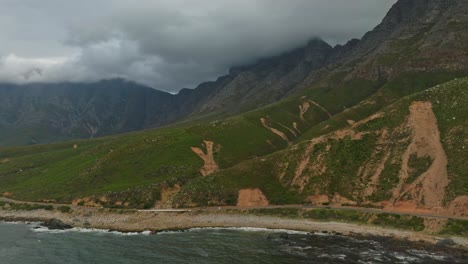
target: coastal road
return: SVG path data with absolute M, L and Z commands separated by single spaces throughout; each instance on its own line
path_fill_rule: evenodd
M 185 208 L 165 209 L 159 209 L 137 210 L 140 212 L 178 212 L 201 211 L 213 212 L 214 211 L 239 210 L 264 209 L 318 209 L 342 210 L 351 211 L 356 211 L 364 213 L 382 213 L 398 215 L 402 215 L 422 217 L 428 218 L 461 220 L 468 221 L 468 217 L 426 213 L 416 212 L 406 212 L 386 210 L 373 208 L 333 206 L 323 206 L 301 205 L 268 205 L 270 206 L 256 207 L 239 207 L 235 206 L 205 207 Z M 0 201 L 11 203 L 21 203 L 45 205 L 51 205 L 55 207 L 66 206 L 73 208 L 84 208 L 92 210 L 100 207 L 96 207 L 76 206 L 68 204 L 52 203 L 21 201 L 3 197 L 0 197 Z M 124 210 L 134 210 L 132 209 L 121 209 Z
M 366 213 L 382 213 L 400 215 L 404 215 L 424 217 L 430 218 L 443 219 L 463 220 L 468 221 L 468 217 L 459 216 L 443 215 L 441 214 L 439 215 L 427 213 L 413 212 L 409 212 L 395 211 L 373 208 L 369 208 L 345 206 L 323 206 L 301 205 L 268 205 L 270 206 L 256 207 L 240 207 L 232 206 L 212 207 L 208 207 L 190 208 L 193 210 L 212 211 L 234 209 L 273 209 L 278 208 L 283 209 L 287 208 L 296 209 L 324 209 L 337 210 L 356 211 Z

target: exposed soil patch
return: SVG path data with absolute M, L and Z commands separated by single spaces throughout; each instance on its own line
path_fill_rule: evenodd
M 457 196 L 449 205 L 448 208 L 450 214 L 460 216 L 464 216 L 462 217 L 468 216 L 468 195 Z
M 310 107 L 310 103 L 307 101 L 305 101 L 300 104 L 302 105 L 299 105 L 299 118 L 303 121 L 305 122 L 306 121 L 304 117 L 304 115 L 308 110 Z
M 276 148 L 278 147 L 274 145 L 270 140 L 266 140 L 266 141 L 271 147 Z
M 337 193 L 335 193 L 335 194 L 330 201 L 331 205 L 336 206 L 350 205 L 354 205 L 358 204 L 356 202 L 349 199 L 341 196 Z
M 424 221 L 425 231 L 428 231 L 436 233 L 440 232 L 446 225 L 448 221 L 447 219 L 428 218 L 425 218 Z
M 288 168 L 290 164 L 289 162 L 285 162 L 283 163 L 279 163 L 278 168 L 280 172 L 279 175 L 279 179 L 281 180 L 285 175 Z
M 308 196 L 306 200 L 308 202 L 312 204 L 313 205 L 321 205 L 328 204 L 330 201 L 329 197 L 326 195 L 317 194 L 317 195 Z
M 122 206 L 126 207 L 130 204 L 127 202 L 117 201 L 113 204 L 116 206 Z
M 354 128 L 361 125 L 365 124 L 376 119 L 382 118 L 384 117 L 384 113 L 383 112 L 379 112 L 379 113 L 374 114 L 353 124 L 353 128 Z
M 292 134 L 295 136 L 293 137 L 297 137 L 297 133 L 292 129 L 284 125 L 279 122 L 276 122 L 277 124 L 286 129 Z
M 156 203 L 155 207 L 158 208 L 170 208 L 171 206 L 171 198 L 180 191 L 181 187 L 177 184 L 176 184 L 172 187 L 163 188 L 161 191 L 161 200 Z
M 214 142 L 210 141 L 206 141 L 204 140 L 202 144 L 202 146 L 206 151 L 206 155 L 203 150 L 197 147 L 191 147 L 191 150 L 201 158 L 204 162 L 204 166 L 200 169 L 200 174 L 201 172 L 202 176 L 207 176 L 219 170 L 219 167 L 214 160 L 213 153 L 213 148 Z
M 73 200 L 71 204 L 74 206 L 79 206 L 96 207 L 103 207 L 98 203 L 97 203 L 93 197 L 83 197 L 85 198 L 80 198 Z
M 402 159 L 402 165 L 399 176 L 400 178 L 397 188 L 395 188 L 391 202 L 396 206 L 398 201 L 405 200 L 405 197 L 410 197 L 418 208 L 427 208 L 441 210 L 445 196 L 445 190 L 448 184 L 447 167 L 447 158 L 441 142 L 436 118 L 432 110 L 432 104 L 429 102 L 413 102 L 410 107 L 410 114 L 408 120 L 408 126 L 412 129 L 411 142 L 404 153 Z M 406 180 L 408 179 L 410 170 L 408 163 L 411 155 L 416 154 L 419 157 L 430 157 L 433 161 L 430 167 L 415 180 L 411 184 L 406 184 Z
M 306 169 L 308 168 L 317 175 L 319 175 L 325 172 L 327 168 L 324 162 L 324 155 L 320 156 L 315 160 L 311 162 L 311 154 L 313 150 L 315 145 L 326 142 L 329 139 L 340 140 L 348 136 L 353 140 L 360 140 L 366 134 L 371 132 L 356 132 L 354 129 L 359 126 L 372 120 L 383 117 L 385 115 L 382 113 L 377 113 L 366 118 L 358 122 L 355 122 L 351 127 L 333 132 L 329 134 L 320 136 L 309 141 L 308 145 L 307 145 L 298 165 L 296 168 L 294 176 L 292 180 L 292 186 L 296 186 L 299 191 L 303 191 L 304 188 L 309 181 L 310 175 L 305 174 Z M 382 133 L 386 135 L 386 133 Z
M 297 122 L 293 122 L 293 126 L 296 131 L 300 133 L 302 132 L 299 130 Z
M 239 207 L 249 207 L 268 206 L 269 202 L 265 195 L 264 195 L 260 189 L 256 188 L 254 189 L 243 189 L 239 190 L 237 205 Z
M 325 137 L 319 137 L 311 140 L 309 144 L 307 145 L 303 155 L 302 155 L 301 159 L 296 168 L 294 176 L 292 180 L 292 185 L 298 187 L 299 191 L 302 191 L 307 183 L 308 183 L 309 179 L 310 176 L 305 174 L 304 172 L 309 165 L 310 159 L 312 157 L 310 157 L 315 145 L 324 141 Z
M 289 145 L 291 145 L 292 144 L 288 137 L 281 131 L 275 128 L 271 127 L 271 125 L 267 119 L 265 118 L 260 118 L 260 121 L 265 128 L 269 130 L 276 135 L 280 137 Z
M 327 167 L 325 157 L 326 157 L 326 153 L 320 153 L 317 157 L 315 161 L 310 167 L 310 168 L 314 175 L 322 175 L 327 171 Z M 328 144 L 327 149 L 328 152 L 330 146 Z
M 431 209 L 426 209 L 419 206 L 418 205 L 415 200 L 402 200 L 393 203 L 391 202 L 383 202 L 382 205 L 384 206 L 384 210 L 386 210 L 396 212 L 400 212 L 419 213 L 423 213 L 427 214 L 432 213 L 438 213 L 430 210 Z
M 332 116 L 326 109 L 316 102 L 311 100 L 308 100 L 308 101 L 323 111 L 331 118 L 332 118 Z

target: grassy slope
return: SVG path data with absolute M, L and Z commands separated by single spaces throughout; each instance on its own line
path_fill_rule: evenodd
M 271 164 L 256 162 L 260 157 L 288 147 L 284 141 L 261 126 L 259 118 L 269 116 L 276 128 L 282 131 L 293 141 L 298 142 L 344 125 L 350 114 L 357 121 L 407 93 L 420 90 L 453 77 L 453 74 L 435 74 L 430 76 L 421 75 L 405 77 L 389 83 L 361 81 L 356 81 L 345 83 L 328 79 L 328 87 L 312 87 L 305 92 L 306 96 L 318 102 L 336 116 L 331 120 L 321 111 L 313 107 L 306 114 L 307 123 L 301 122 L 298 116 L 298 107 L 302 93 L 267 107 L 224 120 L 176 126 L 90 140 L 74 141 L 56 144 L 2 149 L 0 153 L 0 193 L 11 192 L 15 198 L 32 200 L 49 199 L 68 201 L 78 197 L 104 194 L 121 200 L 130 199 L 131 205 L 141 206 L 142 200 L 153 202 L 160 197 L 159 190 L 161 186 L 171 186 L 177 183 L 186 186 L 178 197 L 181 203 L 187 200 L 184 194 L 191 195 L 195 202 L 204 204 L 212 202 L 234 203 L 238 188 L 262 186 L 273 203 L 287 203 L 300 201 L 303 195 L 287 189 L 277 180 Z M 215 154 L 215 159 L 222 168 L 246 166 L 244 170 L 253 171 L 258 173 L 240 173 L 234 169 L 225 170 L 219 178 L 208 177 L 203 179 L 199 176 L 198 170 L 202 165 L 202 161 L 190 151 L 190 146 L 199 146 L 204 139 L 213 141 L 221 146 L 220 151 Z M 370 95 L 379 103 L 372 105 L 365 105 L 338 115 L 342 110 L 358 103 Z M 297 138 L 290 132 L 282 127 L 278 123 L 292 128 L 292 122 L 297 122 L 301 131 L 306 133 Z M 319 131 L 328 124 L 327 130 Z M 72 144 L 77 144 L 78 148 L 74 149 Z M 235 165 L 244 160 L 248 162 Z
M 332 195 L 337 192 L 349 198 L 353 198 L 353 194 L 363 191 L 357 176 L 359 167 L 364 163 L 371 160 L 376 144 L 376 137 L 370 134 L 359 140 L 354 140 L 347 138 L 340 140 L 332 140 L 327 142 L 331 147 L 330 151 L 325 151 L 325 144 L 318 145 L 311 154 L 311 160 L 315 161 L 321 153 L 326 153 L 324 163 L 328 169 L 326 173 L 318 177 L 312 177 L 303 192 L 295 192 L 293 187 L 289 188 L 292 179 L 306 144 L 302 143 L 263 157 L 243 162 L 209 177 L 190 182 L 178 196 L 177 202 L 182 204 L 188 199 L 195 203 L 220 202 L 229 202 L 233 200 L 237 191 L 242 188 L 261 188 L 273 204 L 302 202 L 307 195 L 313 194 L 318 190 L 322 193 Z M 468 175 L 465 162 L 468 158 L 468 150 L 463 146 L 468 138 L 464 128 L 468 127 L 468 77 L 440 85 L 420 93 L 413 94 L 404 98 L 384 109 L 385 117 L 374 120 L 357 128 L 363 131 L 377 131 L 385 127 L 391 131 L 401 124 L 409 113 L 408 108 L 412 101 L 430 101 L 433 105 L 433 110 L 437 118 L 442 141 L 449 161 L 448 167 L 449 181 L 447 201 L 452 200 L 455 196 L 468 194 Z M 395 186 L 399 168 L 393 168 L 391 164 L 387 163 L 376 193 L 370 198 L 375 201 L 385 200 L 388 191 Z M 349 113 L 362 111 L 359 106 L 319 125 L 323 127 L 327 125 L 332 126 L 338 123 L 335 119 L 343 119 L 357 113 Z M 289 166 L 281 180 L 277 179 L 281 173 L 285 162 L 289 162 Z M 302 137 L 309 138 L 317 132 L 313 132 Z M 397 136 L 405 137 L 405 135 L 392 135 Z
M 170 185 L 177 182 L 182 183 L 199 176 L 198 171 L 203 162 L 190 150 L 190 146 L 199 146 L 202 140 L 207 139 L 221 145 L 221 150 L 214 155 L 221 168 L 229 167 L 240 161 L 273 152 L 288 145 L 279 138 L 264 128 L 259 121 L 261 116 L 269 115 L 277 120 L 294 119 L 297 114 L 297 104 L 292 108 L 278 107 L 276 111 L 265 109 L 224 120 L 192 125 L 176 126 L 90 140 L 81 140 L 55 144 L 1 149 L 0 154 L 0 193 L 12 192 L 16 198 L 36 200 L 41 199 L 52 199 L 68 201 L 75 197 L 118 191 L 124 191 L 141 186 L 156 184 L 163 182 Z M 311 115 L 307 118 L 310 123 L 320 122 L 320 118 L 314 120 L 315 116 Z M 78 145 L 77 149 L 72 148 L 74 144 Z M 269 139 L 273 146 L 265 141 Z

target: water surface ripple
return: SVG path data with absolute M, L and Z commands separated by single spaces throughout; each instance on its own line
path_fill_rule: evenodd
M 35 229 L 38 224 L 0 223 L 0 264 L 54 264 L 97 263 L 101 264 L 166 263 L 211 263 L 215 264 L 254 263 L 401 263 L 467 263 L 468 256 L 467 252 L 425 246 L 382 238 L 357 238 L 335 235 L 311 234 L 282 230 L 276 231 L 261 229 L 194 229 L 184 232 L 164 232 L 152 235 L 147 232 L 142 234 L 127 234 L 94 230 L 51 231 L 44 228 Z

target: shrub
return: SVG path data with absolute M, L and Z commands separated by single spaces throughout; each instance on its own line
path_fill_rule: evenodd
M 72 210 L 70 206 L 61 206 L 57 208 L 57 210 L 63 213 L 68 213 L 72 211 Z

